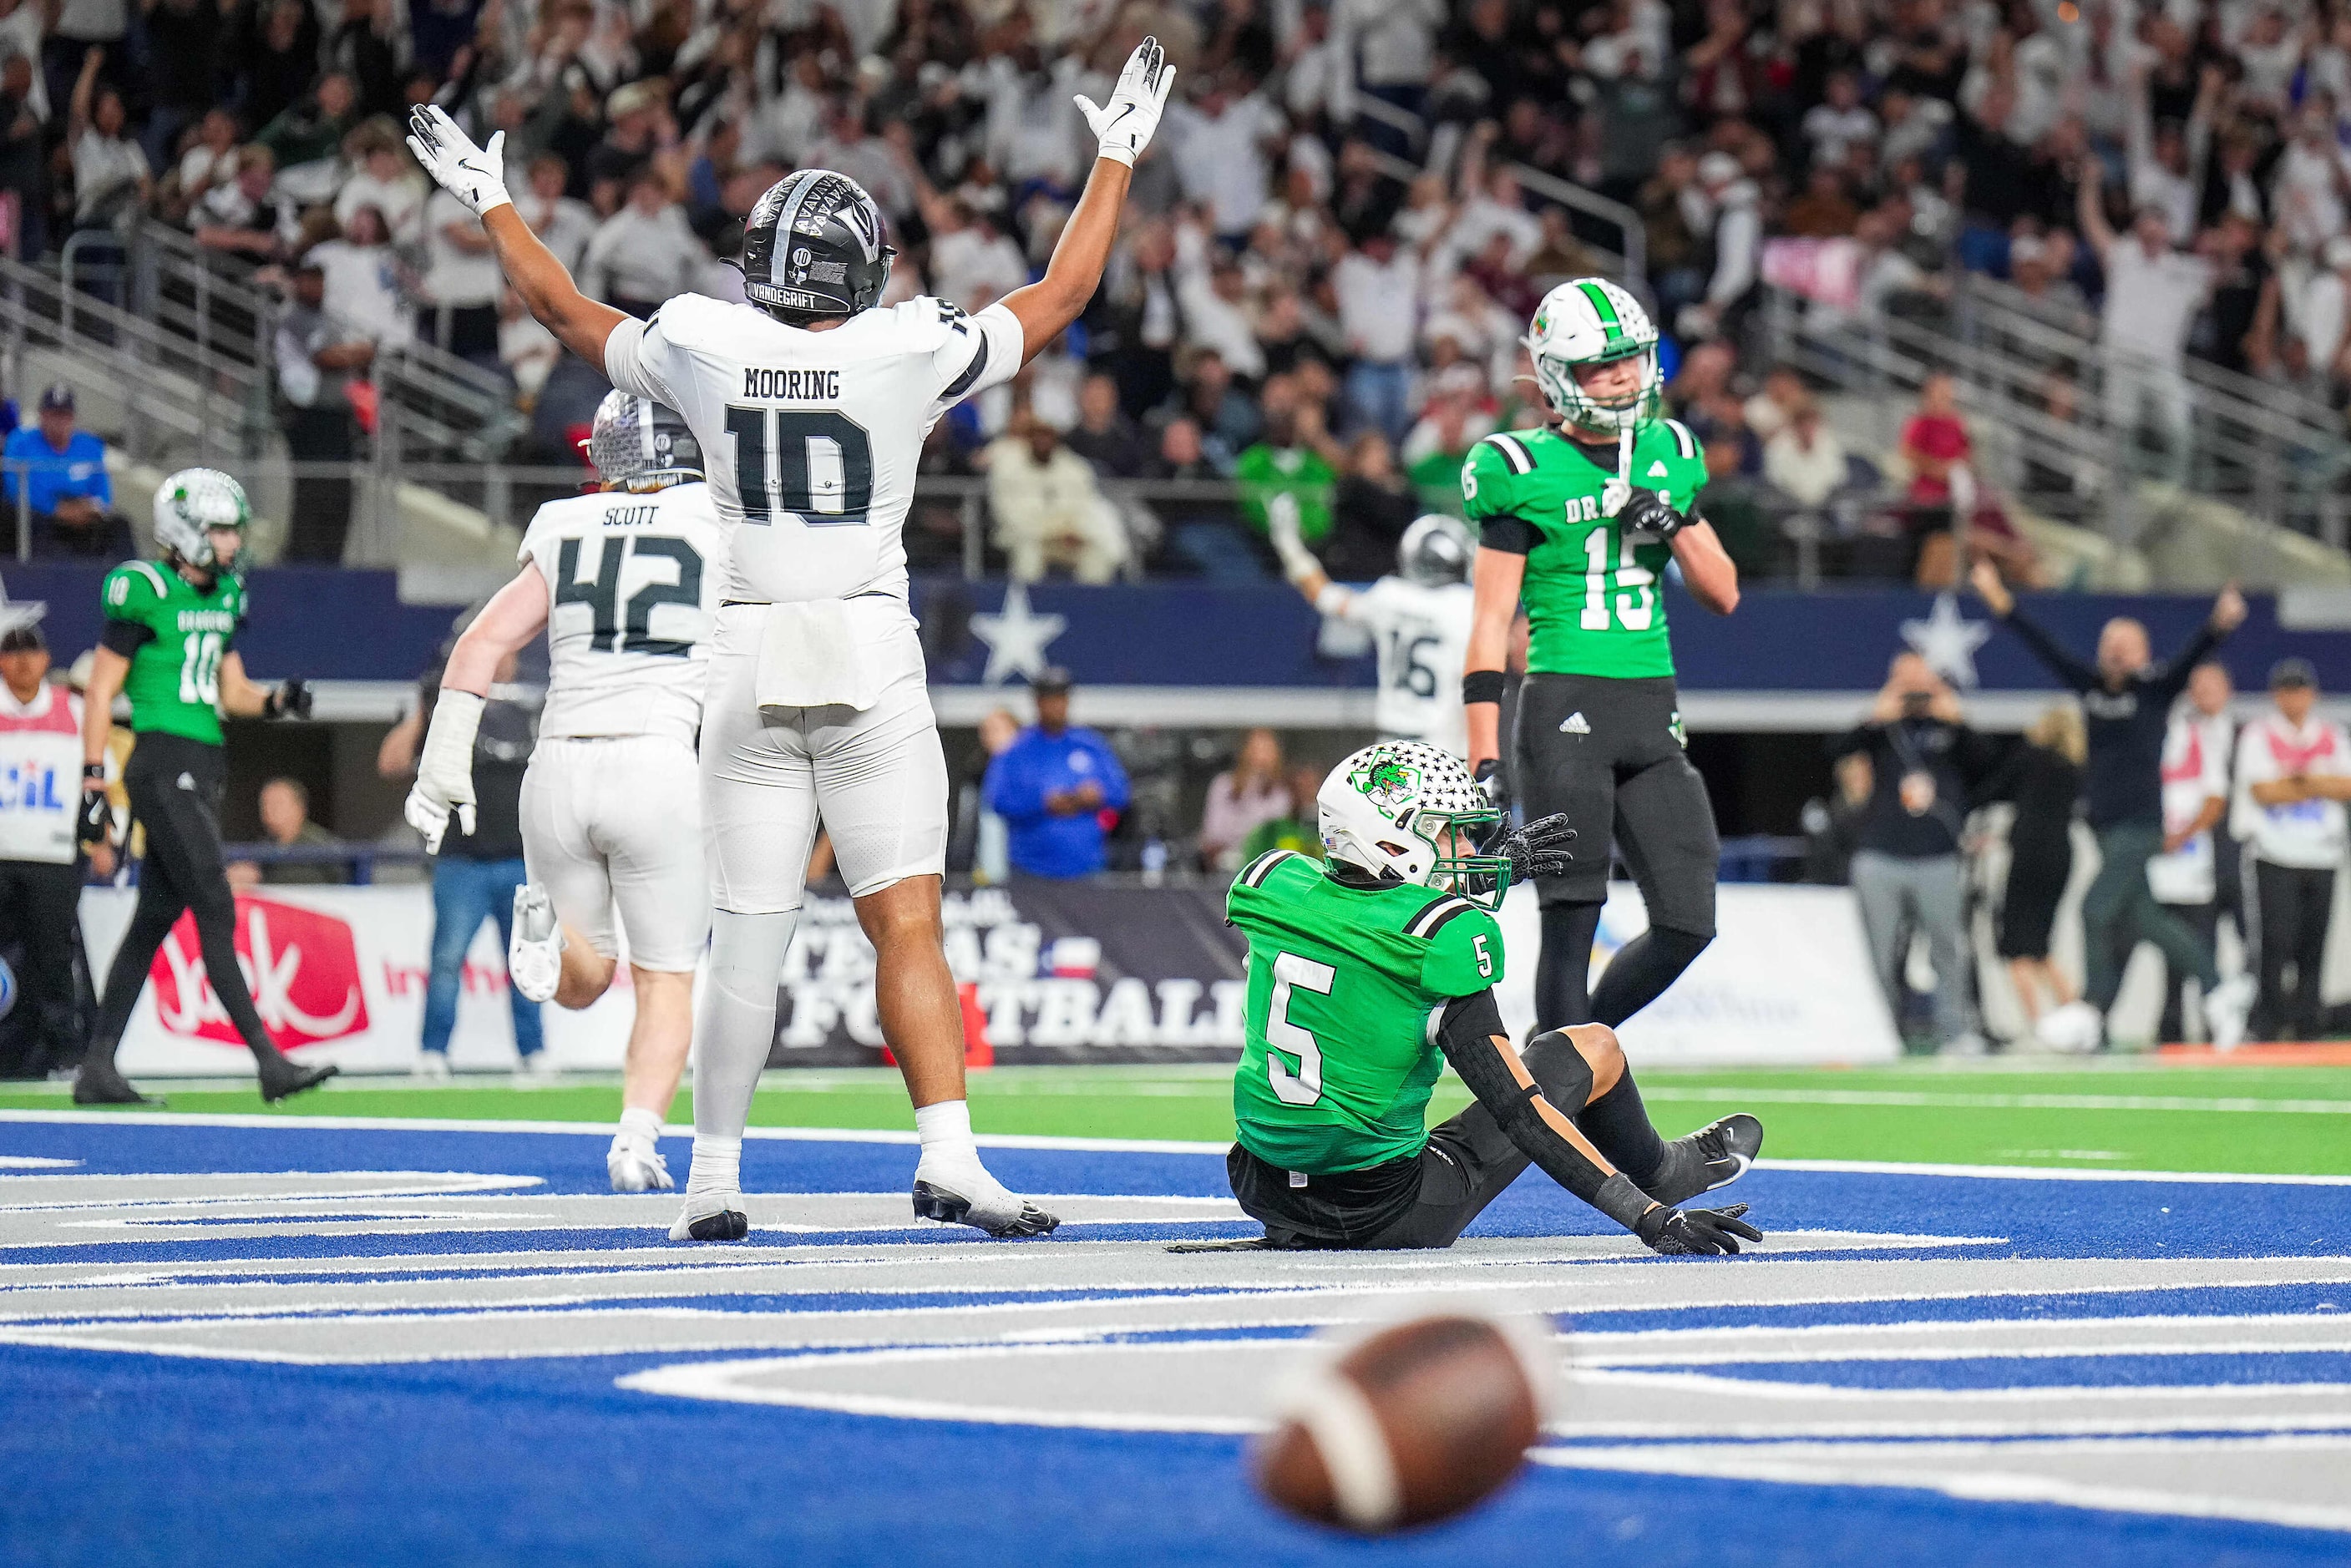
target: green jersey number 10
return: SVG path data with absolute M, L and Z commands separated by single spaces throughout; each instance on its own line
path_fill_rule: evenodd
M 215 631 L 190 633 L 184 639 L 183 662 L 180 672 L 180 698 L 183 702 L 211 707 L 218 702 L 218 672 L 225 652 L 225 635 Z
M 1613 526 L 1594 527 L 1585 537 L 1585 596 L 1580 621 L 1581 630 L 1607 631 L 1614 626 L 1628 631 L 1647 631 L 1653 627 L 1655 615 L 1655 575 L 1635 561 L 1632 541 Z M 1618 542 L 1618 557 L 1615 574 L 1617 586 L 1631 591 L 1614 594 L 1613 607 L 1608 590 L 1609 547 L 1612 537 Z

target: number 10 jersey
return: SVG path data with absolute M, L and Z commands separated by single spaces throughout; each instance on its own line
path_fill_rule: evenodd
M 734 532 L 723 600 L 778 603 L 881 594 L 906 598 L 904 534 L 925 438 L 953 404 L 1010 378 L 1023 363 L 1025 333 L 1000 303 L 971 316 L 931 297 L 864 312 L 834 329 L 813 331 L 784 325 L 753 306 L 685 294 L 671 299 L 647 322 L 622 321 L 608 339 L 605 369 L 614 386 L 668 405 L 684 419 L 701 445 L 719 514 Z
M 549 589 L 549 679 L 538 733 L 544 737 L 665 735 L 692 747 L 701 718 L 712 636 L 726 569 L 726 536 L 707 483 L 689 483 L 644 493 L 609 490 L 542 505 L 525 535 L 517 557 L 537 566 Z

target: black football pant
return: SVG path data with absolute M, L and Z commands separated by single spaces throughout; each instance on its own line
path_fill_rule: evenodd
M 79 1057 L 83 1039 L 76 963 L 78 953 L 78 902 L 84 870 L 79 861 L 62 865 L 27 861 L 0 861 L 0 947 L 21 943 L 23 961 L 17 977 L 22 991 L 10 1047 L 0 1053 L 0 1078 L 37 1078 L 55 1066 L 70 1065 Z
M 1383 1250 L 1447 1248 L 1531 1164 L 1482 1104 L 1473 1104 L 1432 1130 L 1422 1152 L 1364 1170 L 1299 1179 L 1235 1144 L 1228 1155 L 1228 1179 L 1244 1211 L 1265 1225 L 1270 1242 L 1277 1248 L 1309 1250 Z M 1591 1088 L 1591 1070 L 1564 1035 L 1550 1034 L 1532 1040 L 1521 1056 L 1536 1083 L 1561 1104 L 1580 1106 Z
M 1670 677 L 1625 678 L 1537 673 L 1522 682 L 1514 731 L 1516 787 L 1528 819 L 1565 812 L 1577 835 L 1571 872 L 1538 884 L 1546 932 L 1536 983 L 1537 1029 L 1545 1031 L 1593 1021 L 1617 1024 L 1663 992 L 1714 936 L 1719 844 L 1709 797 L 1684 747 L 1676 681 Z M 1614 959 L 1602 988 L 1614 992 L 1604 1012 L 1584 990 L 1599 907 L 1606 898 L 1612 848 L 1622 855 L 1643 895 L 1651 928 Z M 1582 906 L 1580 916 L 1552 915 L 1562 906 Z
M 2334 869 L 2286 867 L 2257 859 L 2251 860 L 2252 880 L 2247 904 L 2252 913 L 2260 988 L 2251 1026 L 2252 1039 L 2281 1040 L 2290 1029 L 2295 1038 L 2306 1041 L 2320 1037 L 2322 1017 L 2320 982 L 2333 901 L 2335 873 Z M 2293 984 L 2286 983 L 2288 967 L 2294 971 Z
M 159 950 L 183 910 L 193 912 L 208 982 L 228 1017 L 257 1056 L 277 1054 L 252 1000 L 234 950 L 235 903 L 225 875 L 216 815 L 227 773 L 222 747 L 151 732 L 141 734 L 124 774 L 134 819 L 145 826 L 146 841 L 135 912 L 110 967 L 89 1052 L 89 1060 L 110 1063 Z

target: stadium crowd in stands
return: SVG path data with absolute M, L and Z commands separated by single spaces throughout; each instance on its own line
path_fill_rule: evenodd
M 12 0 L 0 21 L 0 204 L 20 256 L 152 211 L 237 265 L 312 268 L 303 305 L 342 325 L 278 351 L 305 455 L 340 456 L 350 432 L 316 410 L 366 369 L 365 345 L 421 337 L 509 375 L 521 400 L 584 410 L 598 389 L 505 293 L 477 224 L 409 161 L 397 130 L 406 107 L 431 99 L 482 137 L 500 129 L 522 211 L 592 291 L 639 315 L 682 288 L 729 294 L 740 217 L 787 169 L 822 163 L 859 178 L 888 210 L 901 254 L 892 297 L 925 290 L 977 309 L 1040 269 L 1083 175 L 1088 140 L 1071 95 L 1101 91 L 1132 38 L 1155 31 L 1183 72 L 1167 130 L 1144 164 L 1108 282 L 1081 323 L 1022 379 L 944 424 L 930 461 L 941 474 L 1018 468 L 997 486 L 995 540 L 1021 571 L 1270 572 L 1257 535 L 1270 494 L 1298 493 L 1307 537 L 1344 576 L 1374 566 L 1416 508 L 1456 505 L 1459 454 L 1483 431 L 1533 421 L 1514 341 L 1548 284 L 1615 264 L 1625 235 L 1552 199 L 1564 180 L 1635 207 L 1680 413 L 1708 441 L 1719 526 L 1751 571 L 1779 559 L 1776 522 L 1862 493 L 1934 512 L 1944 454 L 1847 452 L 1795 384 L 1766 397 L 1769 365 L 1734 354 L 1771 235 L 1855 245 L 1859 309 L 1934 301 L 1961 268 L 2004 276 L 2053 308 L 2103 312 L 2104 337 L 2138 358 L 2102 393 L 2162 435 L 2181 421 L 2181 354 L 2344 398 L 2350 388 L 2351 18 L 2287 0 L 1200 0 L 1200 4 L 917 0 Z M 1241 524 L 1209 503 L 1122 504 L 1117 481 L 1238 480 Z M 912 538 L 951 557 L 959 530 L 937 518 Z M 1106 496 L 1071 491 L 1076 462 L 1113 487 Z

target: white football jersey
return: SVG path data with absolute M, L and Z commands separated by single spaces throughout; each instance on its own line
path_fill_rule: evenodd
M 1380 578 L 1368 588 L 1351 593 L 1338 612 L 1342 618 L 1371 629 L 1376 640 L 1378 689 L 1374 721 L 1384 738 L 1420 740 L 1466 758 L 1468 747 L 1461 685 L 1472 621 L 1473 589 L 1464 582 L 1431 587 L 1393 575 Z
M 726 601 L 790 602 L 878 594 L 906 597 L 903 527 L 914 496 L 922 446 L 931 427 L 952 405 L 1011 378 L 1023 362 L 1025 333 L 1001 303 L 967 317 L 955 306 L 926 297 L 864 313 L 820 333 L 784 325 L 754 306 L 684 294 L 668 300 L 648 323 L 622 322 L 608 339 L 605 371 L 614 386 L 664 403 L 682 415 L 702 446 L 719 514 L 733 529 Z
M 700 723 L 712 633 L 726 575 L 726 539 L 709 484 L 694 482 L 641 493 L 613 490 L 559 500 L 539 508 L 517 555 L 536 566 L 549 587 L 549 684 L 538 731 L 542 737 L 665 734 L 692 744 Z

